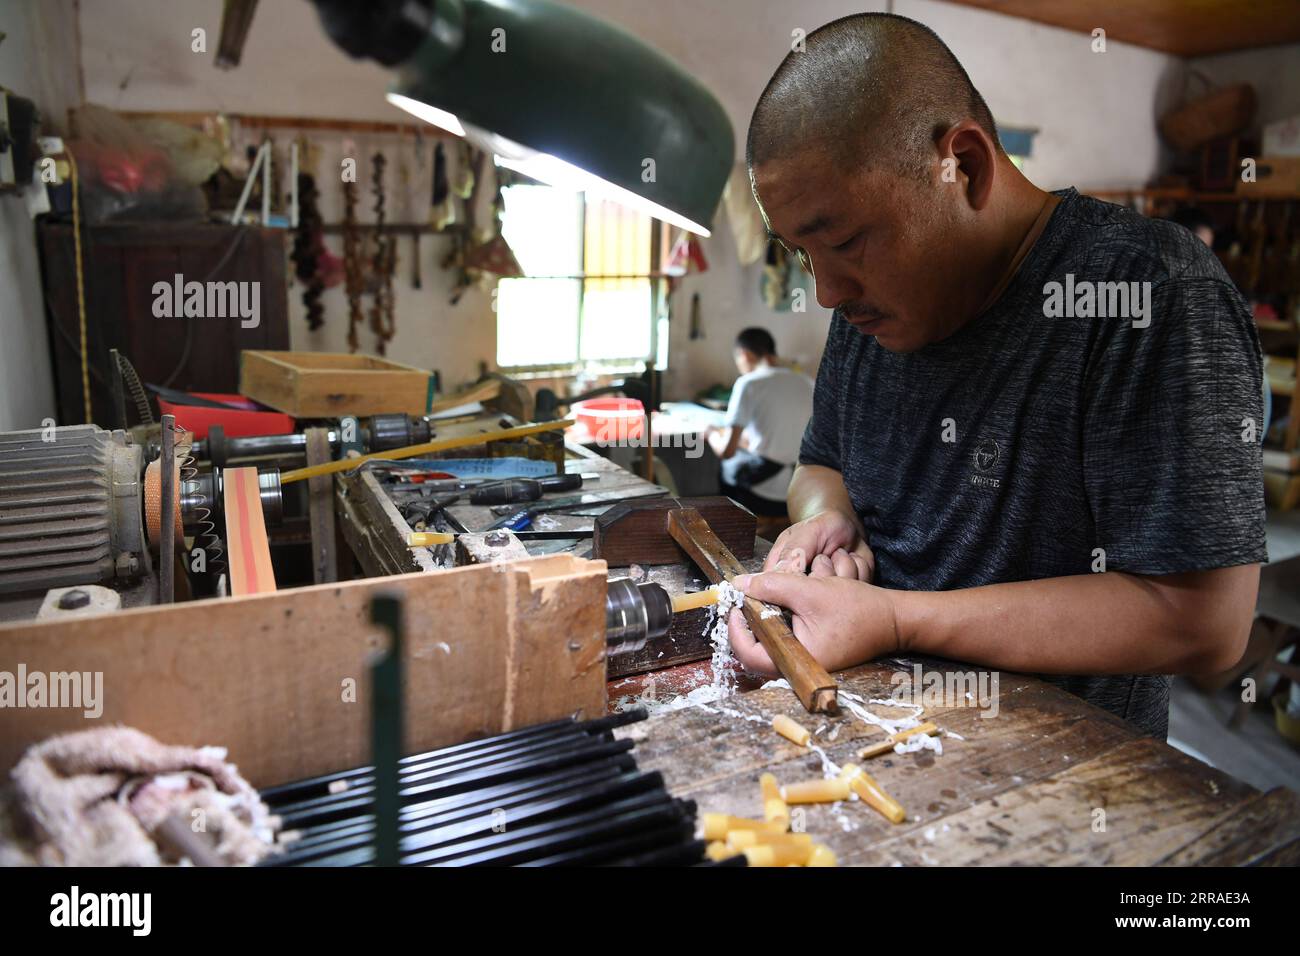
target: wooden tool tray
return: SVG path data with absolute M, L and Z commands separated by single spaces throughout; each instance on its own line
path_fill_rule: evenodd
M 298 418 L 309 418 L 390 413 L 425 414 L 432 400 L 431 374 L 427 371 L 372 356 L 332 353 L 244 350 L 241 355 L 240 391 L 245 396 Z

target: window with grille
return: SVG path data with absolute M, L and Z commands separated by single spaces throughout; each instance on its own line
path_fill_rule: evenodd
M 497 365 L 513 369 L 640 369 L 643 362 L 654 361 L 661 369 L 666 362 L 666 319 L 660 317 L 661 293 L 659 267 L 663 229 L 656 220 L 611 202 L 586 198 L 581 194 L 540 185 L 514 185 L 504 188 L 503 232 L 526 277 L 500 280 L 497 295 Z

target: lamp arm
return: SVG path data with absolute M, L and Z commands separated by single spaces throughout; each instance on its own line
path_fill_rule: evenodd
M 464 42 L 466 18 L 464 0 L 375 0 L 362 4 L 349 0 L 313 0 L 325 31 L 337 45 L 354 58 L 372 59 L 388 67 L 395 67 L 418 53 L 436 63 L 448 60 L 460 50 Z

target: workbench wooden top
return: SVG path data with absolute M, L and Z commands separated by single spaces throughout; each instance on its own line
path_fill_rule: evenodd
M 666 712 L 618 731 L 637 741 L 635 752 L 640 768 L 660 771 L 673 795 L 698 801 L 699 810 L 761 818 L 759 774 L 771 771 L 782 784 L 823 776 L 822 757 L 779 736 L 769 726 L 774 715 L 787 714 L 814 732 L 813 741 L 837 764 L 858 762 L 907 810 L 907 821 L 894 826 L 862 802 L 807 806 L 806 831 L 835 851 L 842 865 L 1294 865 L 1300 862 L 1300 794 L 1281 788 L 1264 793 L 1155 739 L 1143 736 L 1121 719 L 1036 678 L 1000 672 L 997 716 L 984 717 L 977 706 L 927 709 L 922 717 L 961 737 L 942 736 L 943 754 L 928 751 L 858 760 L 858 749 L 884 739 L 884 732 L 844 711 L 836 718 L 805 713 L 789 689 L 752 687 L 717 703 Z M 708 661 L 609 682 L 611 707 L 645 691 L 650 681 L 660 702 L 712 681 Z M 970 667 L 932 659 L 899 659 L 868 664 L 836 674 L 842 688 L 869 699 L 891 699 L 891 675 L 922 662 L 926 672 L 970 671 Z M 897 720 L 913 710 L 867 705 L 877 715 Z

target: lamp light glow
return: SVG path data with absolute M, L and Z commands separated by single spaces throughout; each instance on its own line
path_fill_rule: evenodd
M 376 58 L 396 72 L 388 101 L 409 113 L 464 138 L 497 157 L 500 164 L 541 182 L 619 203 L 695 233 L 706 235 L 732 168 L 736 137 L 725 109 L 701 83 L 666 56 L 627 31 L 567 5 L 546 0 L 395 0 L 361 6 L 347 0 L 315 0 L 331 33 L 347 50 Z
M 463 123 L 454 115 L 437 107 L 398 93 L 391 92 L 386 95 L 389 102 L 422 120 L 468 140 L 496 157 L 497 163 L 547 185 L 566 190 L 585 193 L 589 198 L 611 201 L 705 237 L 712 235 L 708 228 L 676 212 L 557 157 L 531 149 L 499 135 Z

